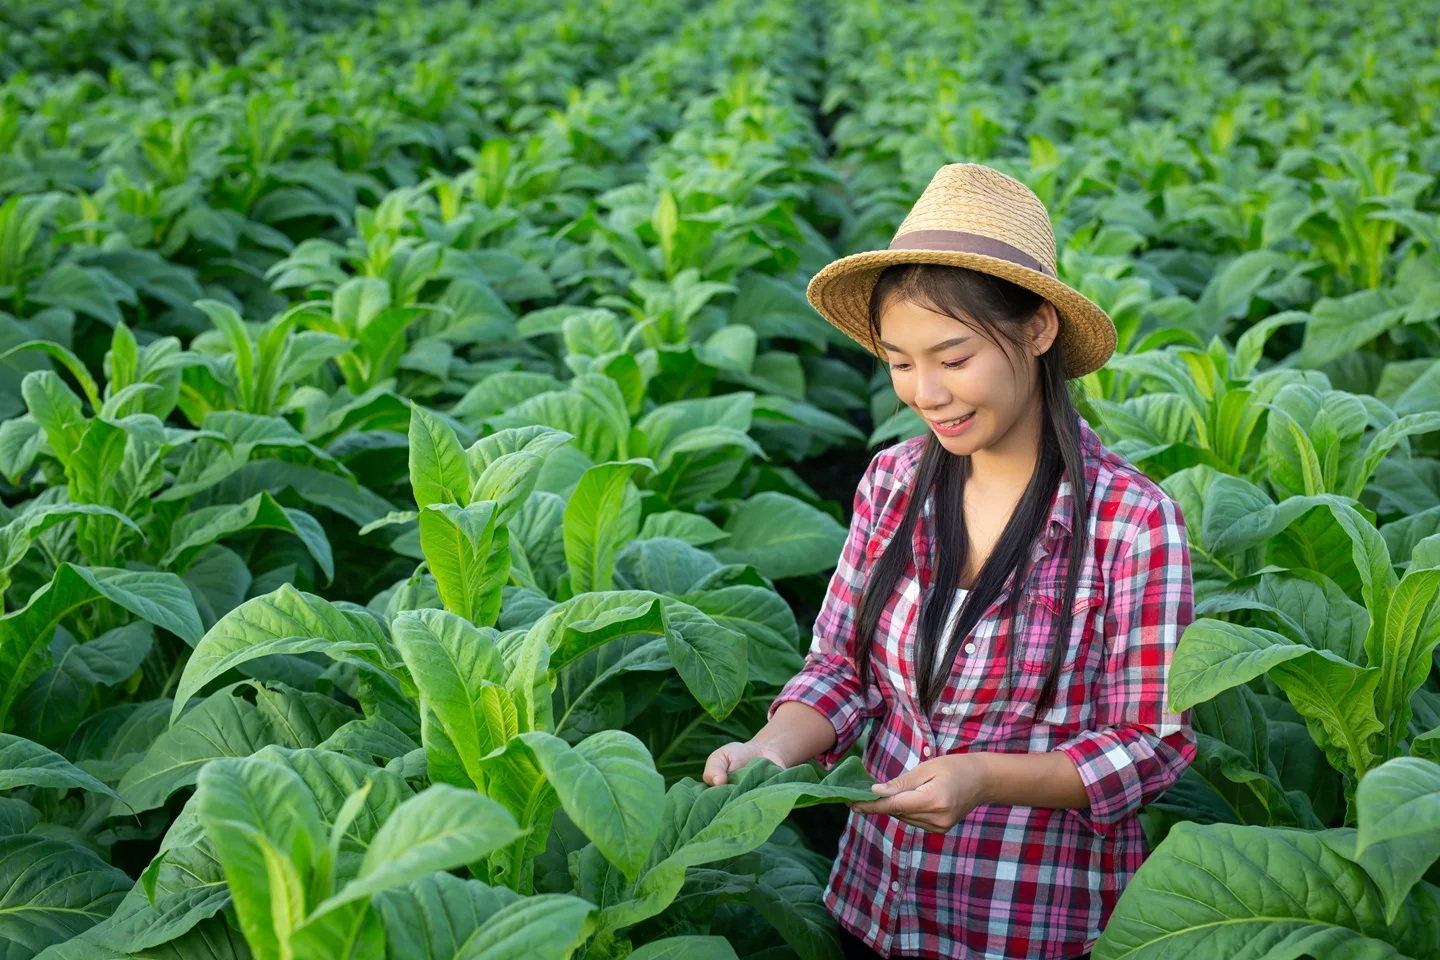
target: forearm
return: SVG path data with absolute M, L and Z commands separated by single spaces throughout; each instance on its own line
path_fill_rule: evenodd
M 982 759 L 982 803 L 1066 809 L 1086 809 L 1091 804 L 1083 781 L 1073 761 L 1064 752 L 1053 751 L 1040 753 L 977 753 L 971 755 Z
M 768 723 L 752 738 L 751 742 L 777 756 L 785 767 L 798 765 L 816 757 L 835 746 L 837 738 L 834 725 L 823 713 L 799 701 L 787 701 L 779 704 Z

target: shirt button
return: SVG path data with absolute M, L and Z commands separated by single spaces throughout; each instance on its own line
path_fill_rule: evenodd
M 890 885 L 892 892 L 898 892 L 900 889 L 900 885 L 899 881 L 892 881 L 891 885 Z
M 931 748 L 927 746 L 923 746 L 921 752 L 923 756 L 930 756 L 931 752 Z
M 964 647 L 964 651 L 968 654 L 974 654 L 976 650 L 976 645 L 972 642 L 967 642 Z

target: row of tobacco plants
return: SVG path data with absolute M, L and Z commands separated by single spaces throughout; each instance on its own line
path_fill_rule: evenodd
M 1055 216 L 1063 275 L 1115 317 L 1122 349 L 1085 387 L 1084 409 L 1110 445 L 1156 477 L 1185 509 L 1199 609 L 1170 674 L 1173 704 L 1192 709 L 1202 751 L 1179 785 L 1142 813 L 1155 848 L 1095 949 L 1095 957 L 1433 955 L 1440 950 L 1440 688 L 1433 671 L 1440 575 L 1440 258 L 1437 18 L 1421 4 L 1354 11 L 1319 2 L 1166 2 L 1141 17 L 1092 0 L 1049 0 L 1040 16 L 999 3 L 721 0 L 694 11 L 679 3 L 273 3 L 262 8 L 81 0 L 53 18 L 27 0 L 7 9 L 0 65 L 0 493 L 0 937 L 6 957 L 839 957 L 834 925 L 819 899 L 830 865 L 786 819 L 794 808 L 869 796 L 855 758 L 831 772 L 756 765 L 721 789 L 695 782 L 710 749 L 754 730 L 806 647 L 804 630 L 844 536 L 844 482 L 820 492 L 838 453 L 857 478 L 871 448 L 918 432 L 893 392 L 803 301 L 804 280 L 836 254 L 883 244 L 938 164 L 989 162 L 1029 182 Z
M 788 2 L 719 2 L 677 23 L 679 4 L 380 7 L 357 27 L 311 36 L 274 28 L 236 56 L 62 77 L 17 77 L 6 90 L 18 118 L 6 157 L 6 371 L 0 466 L 7 483 L 0 705 L 6 948 L 17 957 L 733 956 L 775 950 L 816 958 L 836 955 L 835 926 L 819 901 L 828 866 L 784 820 L 794 808 L 870 796 L 858 759 L 830 773 L 757 764 L 722 789 L 695 782 L 710 750 L 755 728 L 804 649 L 795 613 L 776 585 L 811 603 L 843 540 L 841 517 L 790 465 L 863 436 L 841 413 L 862 403 L 865 380 L 823 353 L 832 336 L 804 304 L 801 278 L 834 254 L 821 229 L 839 219 L 810 110 L 821 77 L 813 9 Z M 200 45 L 194 26 L 174 16 L 176 35 Z

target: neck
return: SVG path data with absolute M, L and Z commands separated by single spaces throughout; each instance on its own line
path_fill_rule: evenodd
M 1025 413 L 1001 439 L 971 455 L 971 480 L 993 490 L 1005 489 L 1023 491 L 1033 475 L 1037 465 L 1042 442 L 1044 415 L 1043 401 L 1037 393 L 1025 406 Z

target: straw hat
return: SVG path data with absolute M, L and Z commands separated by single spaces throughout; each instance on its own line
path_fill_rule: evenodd
M 887 250 L 857 253 L 830 263 L 812 278 L 806 293 L 811 304 L 829 322 L 878 356 L 884 351 L 871 342 L 868 301 L 881 270 L 900 263 L 932 263 L 964 267 L 1006 279 L 1045 297 L 1055 306 L 1060 319 L 1059 337 L 1066 355 L 1069 377 L 1080 377 L 1103 366 L 1116 348 L 1116 331 L 1110 318 L 1100 307 L 1057 278 L 1054 233 L 1048 213 L 1039 198 L 1021 182 L 980 164 L 950 164 L 940 168 L 898 229 Z

